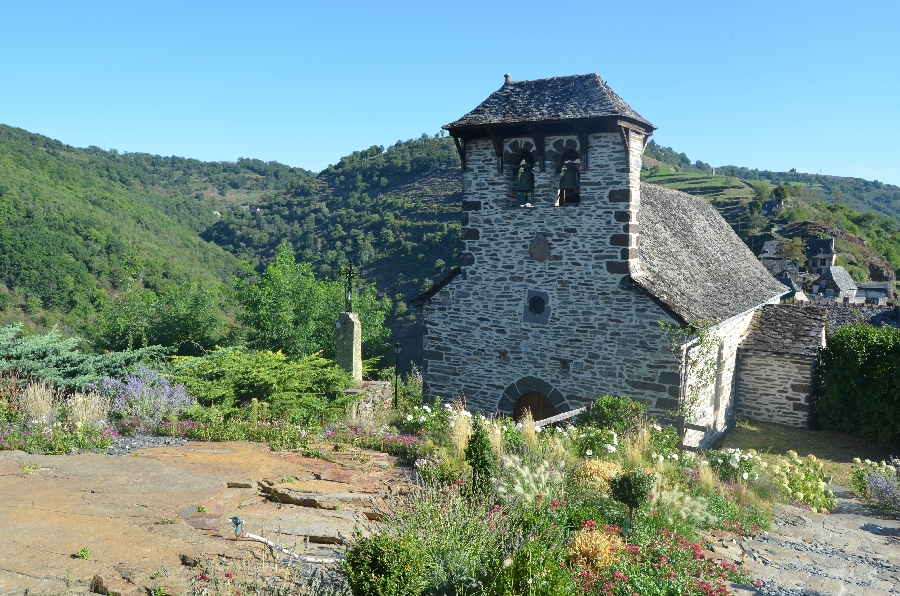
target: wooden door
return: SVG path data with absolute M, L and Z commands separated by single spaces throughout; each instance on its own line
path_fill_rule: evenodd
M 547 397 L 541 393 L 536 391 L 531 391 L 521 396 L 514 407 L 513 415 L 513 419 L 517 421 L 523 416 L 526 410 L 530 410 L 534 421 L 539 421 L 548 418 L 557 414 L 556 409 Z

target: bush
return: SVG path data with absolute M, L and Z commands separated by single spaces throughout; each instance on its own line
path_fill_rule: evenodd
M 386 532 L 383 532 L 364 537 L 358 534 L 347 550 L 343 566 L 344 575 L 355 596 L 419 596 L 425 586 L 424 575 L 426 564 L 423 546 L 417 537 L 409 534 L 395 536 Z
M 631 433 L 638 429 L 644 414 L 645 406 L 626 396 L 617 396 L 608 395 L 598 398 L 592 405 L 589 411 L 585 411 L 577 417 L 577 424 L 581 426 L 589 425 L 612 430 L 619 434 Z
M 803 459 L 799 458 L 796 452 L 791 450 L 788 458 L 781 458 L 771 468 L 774 479 L 781 489 L 783 494 L 787 500 L 795 505 L 806 506 L 815 512 L 827 513 L 836 506 L 837 502 L 831 490 L 827 488 L 824 479 L 823 465 L 812 454 Z
M 617 501 L 627 506 L 629 510 L 630 527 L 633 527 L 635 511 L 648 501 L 653 485 L 653 477 L 640 468 L 636 468 L 617 475 L 610 483 L 610 495 Z
M 128 427 L 141 428 L 153 428 L 162 420 L 176 417 L 193 406 L 195 402 L 186 392 L 183 385 L 172 382 L 167 378 L 152 370 L 140 366 L 135 373 L 128 375 L 123 379 L 107 377 L 90 387 L 110 399 L 110 411 L 113 417 Z
M 316 355 L 290 361 L 282 352 L 257 351 L 236 347 L 219 349 L 203 357 L 176 357 L 172 365 L 174 380 L 184 385 L 189 393 L 204 405 L 214 405 L 227 412 L 241 404 L 249 405 L 253 399 L 268 404 L 268 415 L 273 418 L 281 418 L 294 424 L 311 425 L 323 425 L 342 418 L 351 404 L 360 397 L 343 394 L 343 390 L 352 384 L 351 377 L 332 362 Z
M 465 458 L 472 470 L 472 489 L 481 492 L 486 492 L 492 487 L 492 481 L 497 469 L 496 458 L 488 433 L 488 429 L 480 416 L 474 417 L 473 432 L 465 451 Z
M 841 328 L 830 337 L 827 347 L 822 351 L 822 364 L 820 368 L 820 392 L 814 408 L 817 419 L 825 428 L 858 434 L 868 439 L 900 446 L 900 393 L 896 389 L 900 384 L 900 329 L 889 327 L 876 327 L 857 325 Z
M 729 448 L 723 451 L 710 451 L 706 453 L 706 460 L 721 481 L 725 482 L 752 481 L 758 479 L 758 473 L 757 469 L 760 462 L 753 449 L 745 452 L 735 448 Z
M 883 461 L 876 463 L 866 460 L 862 462 L 856 457 L 852 469 L 852 482 L 854 490 L 877 508 L 891 514 L 900 514 L 900 459 L 893 459 L 889 464 Z

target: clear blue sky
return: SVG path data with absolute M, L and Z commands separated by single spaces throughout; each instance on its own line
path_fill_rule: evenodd
M 897 150 L 900 95 L 900 2 L 672 2 L 417 2 L 413 3 L 253 2 L 0 2 L 0 121 L 72 144 L 217 160 L 253 157 L 319 170 L 351 151 L 431 133 L 468 111 L 501 85 L 507 71 L 517 80 L 597 72 L 638 112 L 659 127 L 654 139 L 713 165 L 731 164 L 775 170 L 791 169 L 862 177 L 900 184 L 900 157 Z

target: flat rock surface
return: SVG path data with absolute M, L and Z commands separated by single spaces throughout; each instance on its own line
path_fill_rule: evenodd
M 411 471 L 386 454 L 358 450 L 329 454 L 335 461 L 307 458 L 292 452 L 273 452 L 265 445 L 240 442 L 218 443 L 191 443 L 133 450 L 124 457 L 90 453 L 66 456 L 44 456 L 15 451 L 0 452 L 0 594 L 85 594 L 99 579 L 110 593 L 143 594 L 158 584 L 175 594 L 187 587 L 190 570 L 182 565 L 182 554 L 190 560 L 202 554 L 262 558 L 269 556 L 267 548 L 257 542 L 236 538 L 228 517 L 239 515 L 245 522 L 244 531 L 262 536 L 302 554 L 333 557 L 356 526 L 366 531 L 373 525 L 372 503 L 380 494 L 402 490 Z M 87 560 L 74 556 L 83 548 L 91 549 Z M 277 502 L 276 493 L 292 497 Z
M 773 529 L 752 539 L 743 539 L 727 532 L 714 532 L 708 557 L 726 559 L 742 563 L 752 577 L 762 579 L 763 585 L 754 593 L 790 596 L 816 595 L 825 596 L 868 596 L 900 594 L 900 520 L 882 515 L 868 508 L 841 487 L 832 486 L 839 505 L 829 516 L 789 506 L 775 505 Z

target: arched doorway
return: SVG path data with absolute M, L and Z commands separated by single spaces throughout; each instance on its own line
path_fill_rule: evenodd
M 547 396 L 537 391 L 529 391 L 521 396 L 516 403 L 513 412 L 513 419 L 517 421 L 523 416 L 526 410 L 530 410 L 533 420 L 538 421 L 548 418 L 557 414 L 557 410 Z

